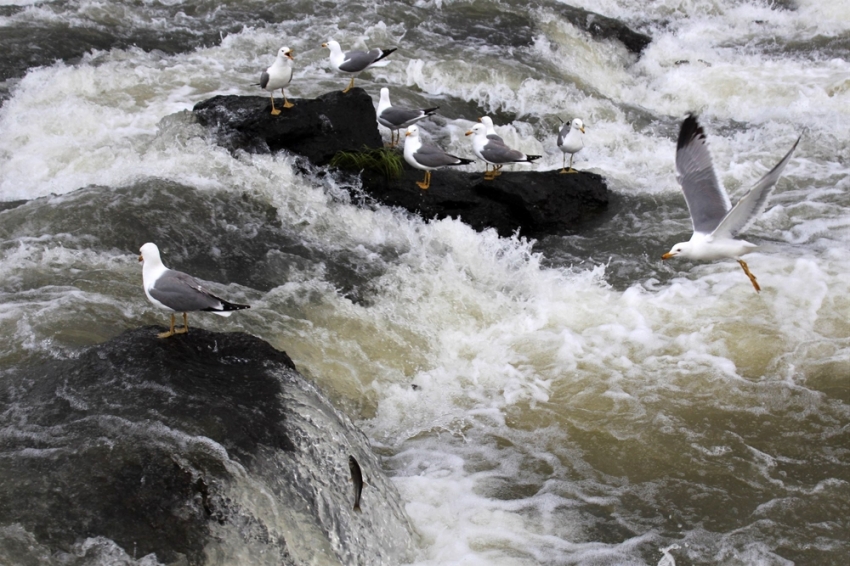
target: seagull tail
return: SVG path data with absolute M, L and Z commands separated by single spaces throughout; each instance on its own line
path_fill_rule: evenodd
M 241 310 L 250 308 L 250 305 L 246 305 L 231 303 L 222 299 L 218 298 L 220 304 L 220 308 L 214 308 L 212 307 L 204 310 L 208 311 L 221 316 L 228 317 L 232 314 L 233 311 Z
M 394 49 L 381 49 L 381 54 L 375 61 L 376 62 L 380 61 L 391 54 L 397 50 L 397 48 L 392 48 Z M 386 65 L 390 62 L 385 62 Z M 374 61 L 373 63 L 374 66 Z

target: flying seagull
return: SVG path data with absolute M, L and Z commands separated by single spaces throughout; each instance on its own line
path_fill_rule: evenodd
M 369 51 L 354 50 L 343 52 L 339 43 L 333 40 L 327 42 L 322 44 L 322 46 L 330 49 L 329 58 L 332 66 L 339 71 L 351 74 L 351 79 L 349 85 L 341 92 L 346 93 L 353 88 L 355 77 L 361 72 L 369 68 L 374 67 L 386 66 L 390 61 L 382 60 L 398 49 L 382 49 L 376 48 Z
M 428 108 L 419 110 L 409 109 L 391 105 L 389 95 L 389 89 L 385 87 L 380 90 L 381 97 L 377 109 L 377 119 L 380 124 L 390 129 L 391 133 L 391 147 L 395 147 L 399 142 L 401 136 L 398 130 L 406 130 L 407 127 L 434 114 L 439 107 Z
M 425 171 L 425 177 L 423 181 L 416 184 L 422 189 L 428 189 L 430 185 L 431 171 L 437 168 L 445 166 L 461 165 L 472 163 L 473 160 L 457 157 L 449 154 L 433 144 L 424 142 L 420 139 L 418 126 L 412 125 L 407 128 L 404 149 L 404 158 L 413 167 Z
M 572 166 L 574 154 L 580 151 L 584 146 L 584 139 L 585 129 L 581 119 L 575 118 L 569 123 L 564 123 L 560 129 L 556 144 L 563 153 L 561 174 L 578 172 Z M 569 168 L 565 167 L 566 154 L 570 154 Z
M 758 246 L 736 238 L 765 209 L 768 198 L 799 142 L 800 136 L 779 163 L 758 181 L 755 186 L 732 207 L 728 195 L 719 182 L 715 172 L 703 129 L 698 123 L 696 116 L 688 114 L 681 127 L 677 144 L 676 162 L 677 178 L 682 187 L 692 221 L 694 233 L 689 241 L 675 244 L 670 251 L 662 256 L 663 260 L 679 257 L 695 260 L 712 260 L 728 258 L 736 258 L 758 293 L 760 288 L 755 277 L 740 256 L 754 251 Z
M 139 261 L 143 263 L 143 285 L 147 298 L 156 306 L 171 312 L 170 330 L 159 334 L 159 339 L 188 332 L 187 313 L 191 311 L 207 311 L 226 317 L 231 315 L 232 311 L 250 308 L 250 306 L 230 303 L 212 294 L 199 282 L 188 274 L 166 268 L 162 263 L 158 247 L 152 243 L 146 243 L 140 249 Z M 183 327 L 175 330 L 175 312 L 183 312 Z
M 471 130 L 466 132 L 466 136 L 473 135 L 473 151 L 479 158 L 494 166 L 493 172 L 488 172 L 485 165 L 485 172 L 484 176 L 485 180 L 492 180 L 499 174 L 498 169 L 505 164 L 514 163 L 530 163 L 542 156 L 536 155 L 527 155 L 517 150 L 511 148 L 502 142 L 492 138 L 487 134 L 485 124 L 481 123 L 474 125 Z
M 293 69 L 292 65 L 294 60 L 292 56 L 293 51 L 288 47 L 281 47 L 274 62 L 261 76 L 259 86 L 271 93 L 272 115 L 279 115 L 282 111 L 274 107 L 274 91 L 280 89 L 284 98 L 284 103 L 283 107 L 287 109 L 295 106 L 288 101 L 285 93 L 284 88 L 290 84 L 292 77 Z

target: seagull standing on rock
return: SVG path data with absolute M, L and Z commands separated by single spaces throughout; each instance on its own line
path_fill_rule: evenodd
M 485 124 L 481 123 L 474 125 L 471 130 L 466 132 L 467 136 L 473 135 L 473 152 L 481 159 L 494 166 L 494 170 L 489 172 L 485 169 L 484 180 L 492 180 L 499 174 L 498 169 L 508 163 L 531 163 L 542 156 L 536 155 L 528 155 L 511 148 L 502 142 L 488 135 Z
M 322 46 L 330 49 L 329 59 L 332 66 L 339 71 L 351 74 L 351 79 L 349 85 L 341 92 L 346 93 L 353 89 L 355 77 L 361 72 L 372 67 L 379 67 L 388 65 L 390 61 L 382 60 L 398 49 L 382 49 L 376 48 L 369 51 L 354 50 L 343 52 L 339 43 L 333 40 L 327 42 L 322 44 Z
M 417 122 L 426 118 L 434 114 L 440 107 L 436 107 L 416 110 L 391 105 L 389 95 L 389 89 L 385 87 L 380 90 L 380 99 L 377 110 L 377 121 L 382 125 L 390 129 L 391 133 L 391 140 L 390 147 L 394 147 L 399 143 L 401 135 L 398 130 L 403 130 Z
M 143 263 L 143 285 L 145 293 L 150 302 L 156 306 L 171 312 L 170 330 L 159 334 L 158 338 L 166 338 L 177 334 L 188 333 L 187 313 L 191 311 L 206 311 L 227 317 L 231 315 L 232 311 L 250 308 L 250 306 L 231 303 L 212 294 L 196 279 L 185 273 L 169 269 L 162 263 L 158 247 L 152 243 L 146 243 L 140 249 L 139 261 Z M 183 327 L 175 330 L 175 312 L 183 312 Z
M 584 139 L 585 129 L 581 119 L 575 118 L 569 123 L 564 123 L 560 129 L 556 144 L 563 153 L 562 169 L 558 172 L 562 174 L 571 173 L 578 173 L 572 166 L 574 154 L 579 152 L 584 146 Z M 565 167 L 566 154 L 570 154 L 569 168 Z
M 430 143 L 424 142 L 420 139 L 418 126 L 412 125 L 407 128 L 404 149 L 404 158 L 413 167 L 425 171 L 425 177 L 423 181 L 416 184 L 422 189 L 428 189 L 430 185 L 431 171 L 439 167 L 468 164 L 474 161 L 457 157 L 447 153 L 435 145 Z
M 293 71 L 292 65 L 294 60 L 292 56 L 293 51 L 288 47 L 284 46 L 279 49 L 276 60 L 261 76 L 259 86 L 271 93 L 272 115 L 279 115 L 282 111 L 274 107 L 274 91 L 280 89 L 284 98 L 284 102 L 283 107 L 287 109 L 295 106 L 288 101 L 284 89 L 291 82 Z
M 681 127 L 677 143 L 676 162 L 677 178 L 682 188 L 693 224 L 693 235 L 689 241 L 675 244 L 670 251 L 661 257 L 665 260 L 676 257 L 698 260 L 736 259 L 750 280 L 756 292 L 761 291 L 756 279 L 740 256 L 756 250 L 758 246 L 736 238 L 765 209 L 768 198 L 799 142 L 800 136 L 783 159 L 758 181 L 755 186 L 732 207 L 726 191 L 720 184 L 714 168 L 704 132 L 695 115 L 688 115 Z

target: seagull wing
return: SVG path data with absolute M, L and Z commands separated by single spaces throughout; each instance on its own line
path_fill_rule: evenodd
M 228 310 L 226 306 L 227 302 L 212 294 L 208 291 L 193 277 L 185 273 L 168 269 L 158 278 L 149 290 L 149 294 L 160 303 L 177 312 L 206 311 L 217 311 Z
M 490 139 L 481 150 L 481 154 L 483 158 L 491 163 L 500 164 L 522 161 L 526 161 L 526 155 L 520 152 L 494 140 Z
M 426 167 L 434 168 L 452 165 L 459 165 L 469 163 L 470 160 L 456 157 L 447 153 L 435 145 L 428 143 L 422 143 L 421 147 L 413 154 L 414 159 L 420 164 Z
M 384 123 L 393 125 L 388 127 L 392 127 L 399 128 L 408 126 L 417 121 L 427 116 L 422 110 L 413 110 L 405 108 L 395 107 L 389 107 L 382 112 L 379 116 Z
M 799 136 L 793 146 L 776 166 L 759 180 L 756 184 L 745 196 L 741 198 L 712 233 L 714 237 L 724 237 L 733 238 L 746 229 L 756 217 L 762 213 L 766 207 L 768 198 L 775 186 L 783 170 L 787 164 L 800 141 Z
M 371 52 L 367 52 L 358 50 L 353 50 L 345 53 L 345 58 L 342 64 L 339 65 L 339 70 L 346 72 L 358 72 L 363 70 L 376 60 L 380 54 L 380 50 L 372 50 Z
M 557 145 L 559 148 L 563 146 L 566 137 L 569 133 L 571 128 L 571 124 L 569 122 L 562 125 L 557 138 Z
M 678 180 L 682 187 L 692 221 L 694 232 L 706 234 L 712 233 L 722 221 L 731 207 L 729 197 L 719 182 L 715 172 L 703 129 L 698 123 L 695 116 L 689 115 L 682 124 L 677 143 L 676 164 Z

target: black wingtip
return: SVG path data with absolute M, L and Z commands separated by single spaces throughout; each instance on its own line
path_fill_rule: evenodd
M 705 138 L 704 131 L 697 121 L 697 117 L 694 113 L 689 113 L 683 122 L 681 127 L 677 143 L 677 150 L 682 148 L 689 144 L 694 138 Z
M 423 110 L 424 113 L 429 116 L 434 114 L 440 108 L 438 105 L 437 107 L 429 108 Z
M 541 158 L 543 156 L 537 155 L 527 155 L 527 161 L 530 162 Z
M 376 59 L 375 61 L 379 61 L 384 58 L 388 56 L 397 50 L 397 48 L 394 48 L 390 49 L 381 49 L 381 56 Z

